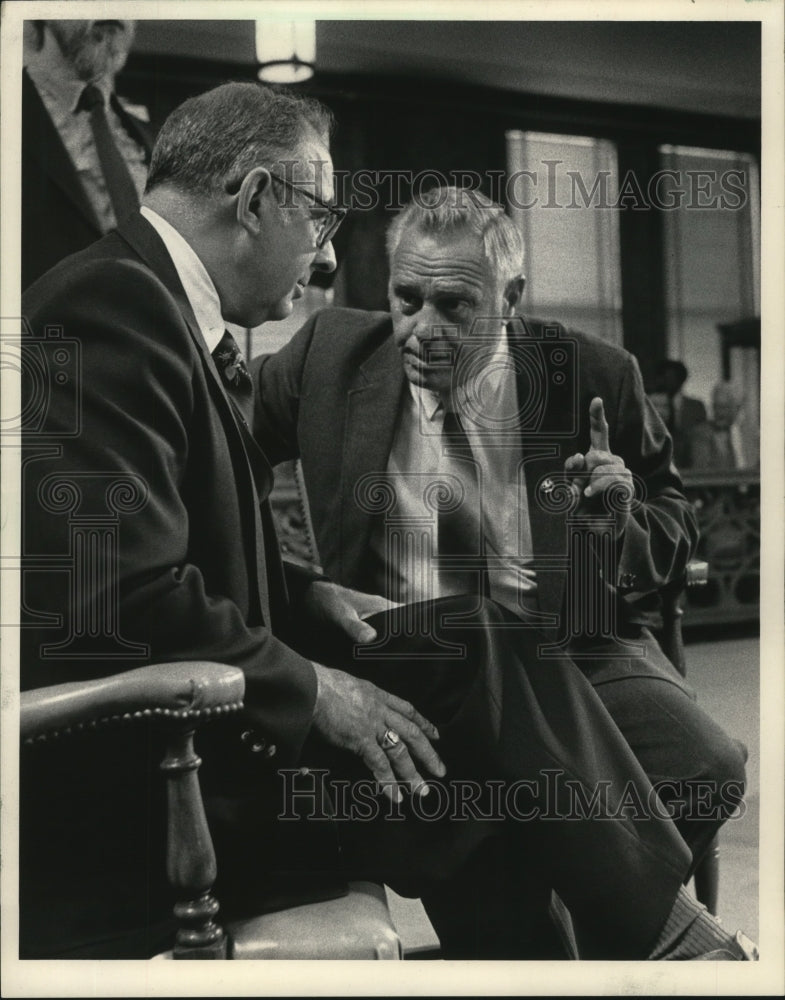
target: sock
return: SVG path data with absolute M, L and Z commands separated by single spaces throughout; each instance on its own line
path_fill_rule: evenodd
M 723 949 L 735 954 L 739 951 L 734 936 L 725 931 L 716 918 L 709 913 L 706 907 L 696 901 L 685 888 L 681 887 L 658 940 L 649 956 L 650 960 L 687 960 L 717 949 Z

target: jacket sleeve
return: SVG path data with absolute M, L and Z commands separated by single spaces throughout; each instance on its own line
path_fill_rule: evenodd
M 622 376 L 615 420 L 612 424 L 611 451 L 621 456 L 633 474 L 636 500 L 623 536 L 616 582 L 621 591 L 649 593 L 682 576 L 697 544 L 698 530 L 694 509 L 684 495 L 681 480 L 672 461 L 672 441 L 664 425 L 646 396 L 637 362 L 629 355 Z
M 53 324 L 76 344 L 78 405 L 72 392 L 52 388 L 44 422 L 26 441 L 24 500 L 26 549 L 46 560 L 67 552 L 69 525 L 92 518 L 98 530 L 110 504 L 117 523 L 117 547 L 102 576 L 85 587 L 71 587 L 51 573 L 29 572 L 23 600 L 36 612 L 87 623 L 109 633 L 116 654 L 96 658 L 85 645 L 82 654 L 38 656 L 53 634 L 40 627 L 28 630 L 28 653 L 22 665 L 23 687 L 112 673 L 147 663 L 192 659 L 223 662 L 241 667 L 246 675 L 246 712 L 265 737 L 280 747 L 279 759 L 295 759 L 311 723 L 317 683 L 312 665 L 279 641 L 237 595 L 250 592 L 243 563 L 238 589 L 207 582 L 201 559 L 193 559 L 194 548 L 203 553 L 212 541 L 193 538 L 192 513 L 204 499 L 204 476 L 216 459 L 193 460 L 217 446 L 201 423 L 208 403 L 196 406 L 195 389 L 200 361 L 176 303 L 162 284 L 143 266 L 132 261 L 92 261 L 88 259 L 34 285 L 23 304 L 33 332 L 30 350 Z M 238 497 L 229 481 L 225 493 L 238 508 L 252 509 L 253 497 Z
M 320 313 L 316 312 L 280 351 L 271 355 L 262 355 L 252 361 L 251 368 L 256 390 L 255 435 L 271 464 L 276 465 L 281 462 L 299 457 L 299 447 L 297 439 L 297 428 L 303 376 L 313 338 L 319 321 Z

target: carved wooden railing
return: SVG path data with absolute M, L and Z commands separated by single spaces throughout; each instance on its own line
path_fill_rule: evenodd
M 275 467 L 275 485 L 270 499 L 282 554 L 288 560 L 313 568 L 318 564 L 314 534 L 305 497 L 305 488 L 299 463 L 287 462 Z
M 690 588 L 687 594 L 684 619 L 685 625 L 722 624 L 756 621 L 759 617 L 760 563 L 760 479 L 758 471 L 739 471 L 721 472 L 684 472 L 683 477 L 686 495 L 696 508 L 701 534 L 697 556 L 709 564 L 708 582 L 704 587 Z

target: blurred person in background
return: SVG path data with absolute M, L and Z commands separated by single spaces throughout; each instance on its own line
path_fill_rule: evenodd
M 664 420 L 673 439 L 674 461 L 678 469 L 691 468 L 690 439 L 692 429 L 707 421 L 706 408 L 701 400 L 684 394 L 683 387 L 689 375 L 688 370 L 680 360 L 665 359 L 657 366 L 656 377 L 657 393 L 651 395 L 664 397 L 659 405 L 656 399 L 652 399 Z
M 388 232 L 390 312 L 332 309 L 317 312 L 282 350 L 253 362 L 257 378 L 256 434 L 271 463 L 301 458 L 319 554 L 326 572 L 342 585 L 412 605 L 470 595 L 496 605 L 502 617 L 486 626 L 496 641 L 507 628 L 531 685 L 561 669 L 563 686 L 540 703 L 551 749 L 563 753 L 572 724 L 582 728 L 574 760 L 593 760 L 602 783 L 622 760 L 640 765 L 664 802 L 680 801 L 673 825 L 696 865 L 734 806 L 726 794 L 743 789 L 745 749 L 726 735 L 701 709 L 640 618 L 662 587 L 680 578 L 697 540 L 696 520 L 672 462 L 671 438 L 645 401 L 640 373 L 632 355 L 590 336 L 528 319 L 518 313 L 525 281 L 523 237 L 502 208 L 478 192 L 442 186 L 417 197 L 396 216 Z M 489 869 L 475 869 L 474 899 L 493 898 L 480 919 L 461 902 L 469 893 L 422 897 L 447 957 L 521 957 L 510 937 L 522 927 L 521 899 L 535 899 L 531 876 L 525 889 L 512 859 L 533 850 L 539 875 L 551 883 L 572 914 L 581 957 L 623 955 L 620 945 L 633 926 L 621 892 L 600 905 L 596 892 L 607 892 L 618 873 L 598 875 L 581 822 L 549 823 L 546 850 L 501 836 L 493 848 L 502 888 L 493 894 Z M 657 959 L 741 958 L 742 950 L 672 877 L 673 868 L 636 877 L 635 906 L 671 908 L 646 956 Z M 607 563 L 575 553 L 566 504 L 550 499 L 569 486 L 582 525 L 608 511 Z M 517 673 L 512 670 L 498 690 L 487 683 L 515 741 L 530 740 L 537 720 L 525 707 L 510 711 Z M 586 712 L 597 698 L 606 711 L 605 720 L 621 739 L 609 755 L 606 730 L 596 717 L 588 728 L 565 716 L 577 703 Z M 716 799 L 710 813 L 689 804 L 697 782 Z M 583 946 L 610 916 L 628 916 L 631 926 L 601 929 L 606 939 Z M 641 845 L 621 845 L 613 863 L 629 863 Z M 595 600 L 608 610 L 587 620 L 583 608 Z M 518 897 L 518 906 L 501 909 L 505 893 Z M 673 843 L 657 853 L 673 860 Z M 621 494 L 642 499 L 619 506 Z M 603 837 L 614 836 L 613 824 L 604 824 Z M 570 847 L 555 841 L 569 835 Z
M 146 178 L 152 141 L 147 110 L 124 100 L 115 93 L 115 77 L 125 64 L 133 42 L 136 22 L 129 20 L 74 20 L 28 21 L 22 95 L 22 289 L 65 257 L 90 245 L 137 208 Z
M 712 392 L 712 419 L 693 427 L 690 437 L 690 448 L 692 459 L 692 467 L 697 470 L 719 470 L 726 471 L 748 467 L 739 420 L 742 404 L 741 395 L 732 383 L 723 380 L 714 386 Z

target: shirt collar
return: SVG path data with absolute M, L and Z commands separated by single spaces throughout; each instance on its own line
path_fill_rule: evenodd
M 78 78 L 71 65 L 62 53 L 56 39 L 45 29 L 43 45 L 40 50 L 30 53 L 25 67 L 40 93 L 45 92 L 49 100 L 59 106 L 65 112 L 74 113 L 87 82 Z M 114 80 L 112 76 L 106 76 L 91 82 L 102 91 L 107 107 L 114 88 Z
M 190 245 L 174 227 L 157 213 L 144 205 L 140 212 L 154 228 L 164 243 L 171 257 L 200 329 L 210 351 L 214 350 L 223 336 L 226 328 L 221 312 L 220 300 L 214 284 L 203 263 Z
M 440 396 L 431 390 L 417 385 L 409 381 L 408 384 L 411 395 L 415 403 L 428 421 L 433 422 L 439 412 L 442 405 Z

